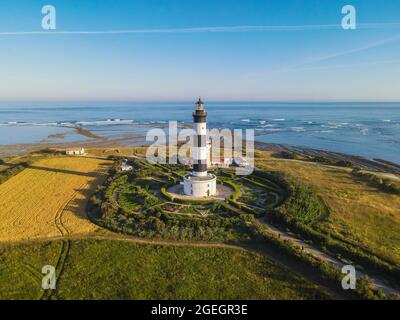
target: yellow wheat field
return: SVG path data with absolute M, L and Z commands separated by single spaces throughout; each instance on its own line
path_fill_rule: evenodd
M 97 185 L 103 181 L 110 162 L 105 160 L 89 158 L 60 157 L 62 158 L 51 158 L 39 161 L 27 169 L 0 185 L 0 242 L 15 241 L 89 233 L 95 231 L 97 227 L 85 218 L 85 208 L 87 198 Z

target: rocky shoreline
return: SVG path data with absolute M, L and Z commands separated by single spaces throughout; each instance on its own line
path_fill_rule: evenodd
M 297 153 L 301 155 L 312 157 L 319 157 L 324 158 L 333 163 L 342 161 L 343 162 L 347 162 L 361 169 L 371 171 L 382 172 L 396 174 L 400 174 L 400 165 L 386 160 L 378 159 L 369 159 L 359 156 L 323 150 L 314 149 L 306 147 L 299 146 L 295 146 L 280 144 L 265 143 L 261 142 L 255 142 L 255 148 L 261 150 L 278 152 L 279 151 L 287 151 Z

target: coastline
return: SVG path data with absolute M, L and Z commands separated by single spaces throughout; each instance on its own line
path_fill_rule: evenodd
M 268 103 L 210 103 L 206 105 L 210 107 L 209 127 L 248 130 L 254 130 L 255 140 L 262 142 L 287 145 L 298 148 L 303 146 L 307 149 L 315 149 L 363 157 L 370 160 L 379 159 L 400 164 L 400 157 L 398 151 L 400 128 L 400 110 L 396 104 L 372 104 L 368 105 L 338 104 L 317 104 L 310 105 L 306 103 L 280 104 Z M 126 105 L 110 106 L 50 106 L 43 109 L 39 106 L 24 106 L 24 113 L 14 114 L 15 110 L 11 107 L 0 110 L 2 117 L 0 124 L 0 144 L 31 144 L 42 143 L 63 144 L 67 142 L 76 145 L 86 142 L 91 143 L 95 140 L 117 140 L 132 146 L 142 143 L 135 138 L 128 141 L 134 133 L 144 135 L 152 128 L 167 129 L 169 120 L 174 119 L 181 126 L 191 126 L 190 116 L 193 103 L 153 103 L 149 104 L 131 103 Z
M 82 141 L 69 141 L 49 142 L 45 141 L 36 143 L 0 145 L 0 159 L 24 155 L 31 152 L 49 148 L 65 148 L 76 147 L 95 148 L 126 147 L 144 146 L 148 145 L 145 134 L 137 132 L 127 133 L 122 133 L 112 138 L 97 135 L 88 130 L 79 127 L 75 127 L 75 133 L 89 139 Z M 357 155 L 317 149 L 303 146 L 255 141 L 255 149 L 265 151 L 278 152 L 287 151 L 307 157 L 318 157 L 323 158 L 330 162 L 345 162 L 358 167 L 364 170 L 400 175 L 400 164 L 395 163 L 384 159 L 370 159 Z M 69 133 L 64 134 L 53 134 L 48 136 L 62 140 Z M 159 128 L 160 126 L 153 126 Z
M 281 151 L 285 151 L 294 152 L 304 156 L 315 157 L 321 157 L 325 158 L 329 161 L 336 162 L 342 161 L 351 163 L 353 165 L 361 168 L 361 169 L 378 172 L 383 172 L 395 174 L 400 174 L 400 165 L 396 163 L 381 159 L 368 159 L 364 157 L 356 155 L 340 153 L 339 152 L 315 149 L 307 147 L 300 146 L 296 146 L 281 144 L 266 143 L 262 142 L 255 142 L 255 148 L 260 150 L 277 152 Z

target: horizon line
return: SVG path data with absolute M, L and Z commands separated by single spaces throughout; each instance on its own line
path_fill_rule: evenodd
M 56 100 L 48 101 L 44 100 L 18 101 L 0 101 L 0 105 L 9 104 L 87 104 L 118 104 L 141 103 L 195 103 L 196 98 L 192 100 L 186 99 L 157 99 L 151 100 L 147 99 L 139 100 L 103 100 L 99 101 L 95 100 Z M 204 99 L 205 103 L 295 103 L 315 103 L 313 104 L 322 103 L 392 103 L 400 103 L 400 99 L 396 100 L 381 100 L 344 99 L 314 100 L 302 99 L 280 100 L 256 99 L 258 100 L 242 99 L 233 100 L 217 99 Z

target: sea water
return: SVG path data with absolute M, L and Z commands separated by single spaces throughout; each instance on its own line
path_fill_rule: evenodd
M 363 156 L 369 158 L 379 158 L 400 163 L 400 103 L 300 103 L 208 102 L 206 106 L 208 113 L 208 127 L 225 128 L 254 129 L 258 141 L 302 146 Z M 190 102 L 166 103 L 153 103 L 147 103 L 54 105 L 0 105 L 0 144 L 32 143 L 82 140 L 89 139 L 74 133 L 73 127 L 78 126 L 91 131 L 96 135 L 112 137 L 128 133 L 145 133 L 146 127 L 163 126 L 170 120 L 185 124 L 190 124 L 194 104 Z M 63 139 L 47 138 L 54 133 L 67 133 Z

